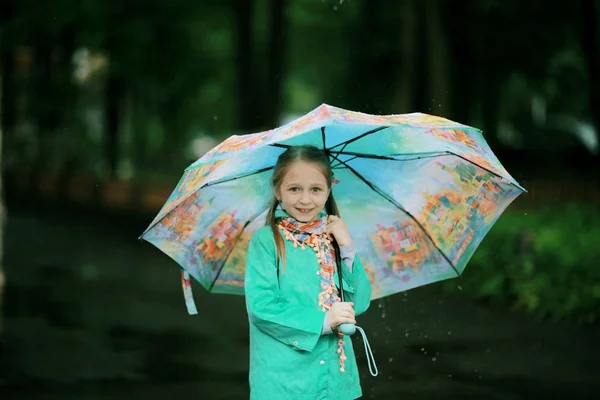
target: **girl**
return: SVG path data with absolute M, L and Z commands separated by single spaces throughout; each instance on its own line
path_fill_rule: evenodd
M 250 327 L 250 391 L 252 400 L 351 400 L 362 396 L 357 367 L 351 339 L 342 335 L 337 329 L 343 323 L 355 324 L 355 317 L 366 311 L 370 305 L 371 287 L 363 266 L 355 253 L 350 235 L 339 213 L 331 190 L 333 175 L 328 156 L 316 147 L 300 146 L 290 148 L 281 154 L 274 168 L 272 183 L 275 195 L 267 219 L 267 225 L 256 232 L 251 239 L 247 255 L 245 290 Z M 336 259 L 342 261 L 343 292 L 347 302 L 340 302 Z

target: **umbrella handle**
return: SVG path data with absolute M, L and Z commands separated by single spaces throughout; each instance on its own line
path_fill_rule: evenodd
M 378 375 L 378 370 L 377 366 L 375 362 L 374 356 L 364 330 L 360 327 L 358 327 L 353 324 L 349 324 L 341 324 L 339 327 L 340 332 L 346 335 L 352 335 L 358 330 L 362 337 L 364 344 L 365 349 L 365 353 L 367 360 L 370 374 L 375 377 Z
M 342 324 L 339 326 L 339 330 L 345 335 L 353 335 L 356 331 L 356 327 L 354 324 L 344 323 L 346 324 Z

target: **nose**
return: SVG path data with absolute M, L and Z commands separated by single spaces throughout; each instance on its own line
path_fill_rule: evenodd
M 307 192 L 303 192 L 301 197 L 300 199 L 300 203 L 303 204 L 309 204 L 310 202 L 310 198 L 308 193 Z

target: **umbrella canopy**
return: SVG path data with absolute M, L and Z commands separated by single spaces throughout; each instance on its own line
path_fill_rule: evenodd
M 270 180 L 277 157 L 290 146 L 313 145 L 326 151 L 331 160 L 336 180 L 333 190 L 341 214 L 354 240 L 355 246 L 371 280 L 374 299 L 438 281 L 459 276 L 480 243 L 503 211 L 524 190 L 505 169 L 485 141 L 480 130 L 439 117 L 419 113 L 383 116 L 365 114 L 322 105 L 306 115 L 277 129 L 248 135 L 230 137 L 187 168 L 178 185 L 142 237 L 171 257 L 210 292 L 243 294 L 246 249 L 252 234 L 265 224 L 265 218 L 273 195 Z

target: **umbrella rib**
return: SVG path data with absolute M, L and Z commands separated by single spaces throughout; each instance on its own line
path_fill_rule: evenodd
M 340 161 L 342 163 L 362 181 L 366 184 L 375 192 L 387 200 L 393 205 L 408 215 L 421 229 L 424 233 L 431 241 L 433 245 L 440 253 L 449 264 L 458 276 L 460 276 L 460 274 L 454 265 L 445 253 L 440 249 L 424 227 L 412 214 L 405 209 L 395 200 L 380 189 L 374 185 L 365 178 L 353 168 L 349 166 L 344 162 Z
M 245 223 L 236 240 L 234 244 L 230 249 L 222 264 L 220 266 L 218 271 L 215 275 L 215 277 L 212 281 L 207 291 L 210 293 L 213 289 L 220 276 L 222 271 L 230 257 L 236 245 L 244 231 L 252 221 L 253 221 L 264 211 L 260 211 L 262 212 L 250 219 Z
M 344 155 L 353 156 L 352 160 L 356 158 L 375 159 L 391 161 L 408 161 L 427 158 L 431 158 L 448 155 L 452 155 L 453 153 L 446 151 L 433 152 L 413 153 L 404 153 L 396 154 L 392 156 L 384 156 L 367 154 L 363 153 L 353 152 L 345 152 L 342 151 L 338 152 L 334 152 L 338 155 Z M 401 156 L 408 156 L 412 155 L 416 157 L 404 159 L 398 159 L 394 157 Z M 351 160 L 347 160 L 347 162 Z
M 245 174 L 239 175 L 229 178 L 218 180 L 211 182 L 207 183 L 199 188 L 197 191 L 205 188 L 232 181 L 261 173 L 270 170 L 274 168 L 274 166 L 269 166 L 271 167 L 267 167 L 250 172 Z
M 329 148 L 326 148 L 327 151 L 330 151 L 335 148 L 339 146 L 343 146 L 344 149 L 347 145 L 374 133 L 378 132 L 382 130 L 391 127 L 389 126 L 380 126 L 378 127 L 373 129 L 346 141 L 338 144 Z

